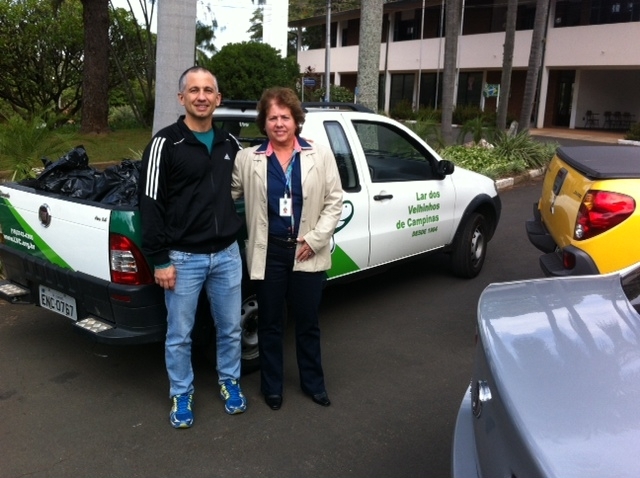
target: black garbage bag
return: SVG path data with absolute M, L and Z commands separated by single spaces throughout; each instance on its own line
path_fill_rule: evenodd
M 59 193 L 69 178 L 69 171 L 88 170 L 93 170 L 88 165 L 89 159 L 83 146 L 79 145 L 57 160 L 53 162 L 47 158 L 41 158 L 45 169 L 36 179 L 36 187 L 42 190 Z M 70 184 L 66 186 L 66 190 L 65 194 L 68 194 Z M 86 194 L 82 191 L 81 195 Z
M 138 203 L 137 187 L 141 164 L 141 162 L 128 159 L 124 159 L 120 164 L 109 167 L 105 169 L 96 181 L 95 190 L 95 195 L 93 199 L 104 204 L 135 207 Z
M 138 203 L 137 186 L 140 173 L 141 161 L 137 160 L 124 159 L 121 163 L 107 168 L 102 172 L 90 166 L 85 148 L 81 145 L 74 148 L 65 155 L 53 162 L 47 158 L 42 159 L 45 170 L 34 180 L 30 181 L 29 186 L 42 190 L 56 193 L 74 198 L 86 199 L 110 205 L 127 206 L 135 207 Z
M 72 170 L 67 173 L 64 173 L 64 181 L 60 189 L 59 193 L 73 198 L 90 199 L 94 193 L 96 181 L 100 177 L 101 173 L 92 168 L 88 167 L 84 169 Z

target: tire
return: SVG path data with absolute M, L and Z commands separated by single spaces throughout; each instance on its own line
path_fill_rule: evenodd
M 242 348 L 241 357 L 241 374 L 246 375 L 259 369 L 258 328 L 258 303 L 255 295 L 250 295 L 242 300 L 241 313 L 241 344 Z M 210 313 L 207 298 L 202 294 L 196 317 L 196 325 L 192 334 L 194 350 L 215 368 L 217 362 L 216 345 L 216 333 Z
M 252 295 L 243 300 L 241 311 L 241 320 L 242 334 L 241 338 L 242 346 L 242 375 L 247 374 L 259 369 L 258 327 L 258 303 L 255 295 Z
M 474 278 L 479 274 L 483 266 L 487 251 L 488 239 L 487 222 L 483 215 L 476 213 L 470 214 L 456 238 L 451 255 L 451 265 L 453 273 L 458 277 L 467 278 Z

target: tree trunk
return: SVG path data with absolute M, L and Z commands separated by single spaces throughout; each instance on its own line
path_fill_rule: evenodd
M 549 0 L 537 0 L 536 9 L 529 61 L 522 106 L 518 130 L 524 131 L 529 129 L 537 87 L 543 51 L 543 45 L 545 37 L 549 5 Z
M 380 54 L 383 12 L 383 0 L 361 0 L 361 13 L 358 60 L 357 93 L 357 103 L 362 105 L 374 111 L 378 111 L 378 97 L 380 62 Z
M 461 26 L 461 0 L 446 0 L 445 6 L 446 10 L 445 27 L 445 48 L 443 72 L 442 107 L 441 132 L 445 144 L 453 144 L 453 131 L 452 124 L 453 120 L 454 98 L 456 79 L 456 71 L 458 40 Z
M 503 57 L 503 63 L 498 101 L 497 117 L 496 126 L 498 130 L 502 130 L 506 127 L 508 107 L 508 103 L 510 92 L 513 58 L 518 4 L 518 0 L 508 0 L 506 20 L 506 24 L 505 39 Z
M 108 112 L 109 104 L 108 89 L 109 67 L 109 17 L 108 0 L 82 0 L 83 6 L 84 40 L 84 64 L 82 90 L 81 133 L 108 133 Z
M 155 105 L 153 125 L 153 134 L 162 128 L 176 121 L 183 110 L 177 98 L 179 77 L 188 68 L 194 65 L 195 57 L 195 37 L 197 13 L 197 0 L 160 0 L 158 4 L 156 67 L 156 84 Z

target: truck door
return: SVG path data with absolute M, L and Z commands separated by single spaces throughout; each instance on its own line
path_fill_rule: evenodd
M 341 217 L 334 234 L 332 244 L 332 267 L 327 273 L 330 278 L 346 275 L 367 268 L 369 260 L 369 206 L 366 197 L 366 191 L 362 186 L 362 181 L 358 172 L 352 147 L 345 133 L 343 125 L 338 120 L 323 121 L 323 127 L 329 144 L 334 154 L 340 175 L 343 192 L 343 209 Z M 319 139 L 323 142 L 324 138 Z
M 366 185 L 369 204 L 370 257 L 369 266 L 374 266 L 441 247 L 449 241 L 452 234 L 455 193 L 450 176 L 438 177 L 435 172 L 438 160 L 427 147 L 408 132 L 390 123 L 357 119 L 352 121 L 367 164 L 369 177 Z

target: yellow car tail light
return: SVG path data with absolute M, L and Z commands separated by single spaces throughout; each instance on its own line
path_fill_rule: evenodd
M 622 222 L 632 215 L 635 209 L 635 200 L 628 195 L 606 191 L 590 190 L 585 195 L 579 208 L 574 233 L 575 240 L 584 240 L 598 235 L 609 230 Z

